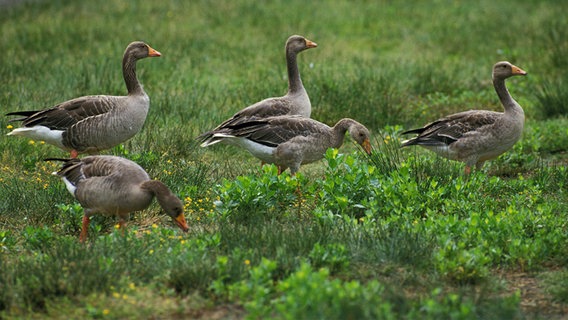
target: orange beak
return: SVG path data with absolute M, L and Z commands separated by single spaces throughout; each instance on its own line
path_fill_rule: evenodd
M 512 74 L 517 75 L 526 75 L 527 73 L 527 72 L 516 66 L 512 65 Z
M 314 42 L 310 40 L 306 39 L 305 38 L 306 43 L 306 47 L 308 48 L 312 48 L 317 47 L 317 43 Z
M 148 46 L 148 56 L 151 57 L 160 57 L 161 55 L 161 53 L 152 48 L 153 47 Z
M 175 223 L 185 232 L 187 232 L 189 228 L 186 221 L 185 217 L 183 213 L 181 213 L 175 218 L 174 219 Z
M 368 155 L 371 155 L 371 147 L 370 138 L 369 140 L 368 138 L 364 140 L 361 145 L 365 151 Z

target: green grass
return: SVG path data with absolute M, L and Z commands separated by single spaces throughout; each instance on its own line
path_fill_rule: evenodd
M 105 3 L 62 1 L 32 1 L 0 6 L 0 77 L 0 112 L 45 108 L 83 94 L 125 94 L 120 68 L 121 56 L 128 42 L 142 39 L 164 55 L 139 61 L 137 73 L 151 99 L 151 109 L 142 132 L 124 144 L 106 152 L 134 160 L 183 199 L 191 232 L 182 235 L 154 204 L 147 210 L 132 215 L 126 234 L 114 229 L 114 218 L 94 217 L 87 246 L 77 241 L 83 211 L 56 177 L 50 175 L 57 167 L 43 158 L 66 156 L 57 148 L 19 137 L 0 138 L 0 317 L 8 319 L 33 318 L 195 318 L 212 319 L 299 318 L 436 319 L 560 319 L 567 309 L 566 278 L 568 191 L 568 104 L 565 87 L 567 70 L 566 13 L 568 5 L 560 1 L 384 1 L 334 2 L 278 1 L 263 4 L 247 1 L 109 1 Z M 193 139 L 240 109 L 266 97 L 283 95 L 287 89 L 283 44 L 291 34 L 300 34 L 318 43 L 318 47 L 301 53 L 298 59 L 302 79 L 312 102 L 312 118 L 331 124 L 346 116 L 364 123 L 373 133 L 374 154 L 366 157 L 350 139 L 340 150 L 330 150 L 323 161 L 303 167 L 296 177 L 277 176 L 275 166 L 259 167 L 259 162 L 244 151 L 226 145 L 202 149 Z M 509 91 L 524 108 L 527 117 L 523 138 L 514 148 L 469 177 L 462 176 L 463 164 L 447 161 L 419 148 L 400 149 L 400 132 L 449 113 L 475 108 L 502 110 L 490 81 L 492 64 L 505 59 L 526 70 L 529 76 L 507 80 Z M 2 117 L 0 127 L 7 134 L 8 117 Z

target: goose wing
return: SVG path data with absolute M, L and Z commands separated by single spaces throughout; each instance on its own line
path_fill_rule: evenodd
M 440 119 L 430 123 L 421 128 L 414 129 L 403 132 L 402 134 L 418 134 L 418 136 L 404 142 L 401 146 L 413 145 L 417 144 L 424 145 L 439 145 L 441 144 L 448 145 L 460 139 L 465 135 L 479 131 L 483 127 L 494 124 L 501 113 L 481 110 L 471 110 L 454 114 Z
M 24 117 L 9 120 L 12 121 L 22 121 L 25 127 L 31 127 L 39 125 L 47 127 L 53 130 L 65 130 L 74 125 L 84 120 L 109 113 L 114 107 L 117 99 L 113 96 L 97 95 L 99 96 L 88 96 L 77 98 L 67 101 L 48 109 L 37 111 L 22 111 L 9 113 L 6 115 L 19 115 Z

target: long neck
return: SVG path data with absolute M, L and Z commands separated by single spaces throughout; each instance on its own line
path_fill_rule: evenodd
M 347 118 L 343 119 L 342 119 L 338 122 L 336 124 L 332 129 L 332 146 L 330 147 L 337 148 L 338 148 L 343 144 L 346 132 L 352 124 L 353 120 Z
M 292 50 L 287 50 L 286 53 L 287 66 L 289 85 L 289 92 L 292 93 L 299 91 L 303 89 L 303 85 L 301 80 L 299 71 L 297 63 L 297 53 Z
M 137 59 L 133 55 L 125 54 L 123 58 L 122 66 L 123 70 L 123 75 L 128 92 L 129 95 L 136 94 L 142 92 L 143 90 L 137 78 L 136 73 L 136 63 Z
M 157 180 L 148 180 L 141 184 L 141 188 L 147 190 L 155 196 L 157 201 L 164 211 L 168 215 L 177 220 L 179 215 L 183 209 L 183 204 L 179 198 L 163 183 Z
M 493 77 L 493 84 L 496 92 L 505 110 L 505 113 L 517 112 L 520 110 L 522 113 L 522 108 L 518 104 L 512 97 L 509 92 L 505 84 L 505 78 L 497 77 Z
M 160 181 L 156 180 L 148 180 L 144 182 L 143 182 L 141 186 L 142 189 L 146 190 L 154 195 L 158 200 L 159 201 L 172 194 L 172 193 L 168 187 Z

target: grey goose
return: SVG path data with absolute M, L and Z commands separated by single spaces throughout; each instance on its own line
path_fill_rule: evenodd
M 142 210 L 147 208 L 155 197 L 165 212 L 183 231 L 187 232 L 188 228 L 183 211 L 184 206 L 180 199 L 174 195 L 166 185 L 157 180 L 151 180 L 146 171 L 133 161 L 120 157 L 114 156 L 97 155 L 84 157 L 80 159 L 64 159 L 50 158 L 44 160 L 49 161 L 55 160 L 64 162 L 61 168 L 52 174 L 59 176 L 64 182 L 68 190 L 80 203 L 84 210 L 80 240 L 85 242 L 91 215 L 99 214 L 110 216 L 114 215 L 119 217 L 120 226 L 124 227 L 125 222 L 131 212 Z
M 113 147 L 128 140 L 141 130 L 146 118 L 150 104 L 150 99 L 143 89 L 136 76 L 136 61 L 148 57 L 158 57 L 162 54 L 143 42 L 137 41 L 129 44 L 124 53 L 122 64 L 123 77 L 129 94 L 125 96 L 96 95 L 90 96 L 85 96 L 69 100 L 47 109 L 36 111 L 19 111 L 8 113 L 7 115 L 22 116 L 9 121 L 22 121 L 22 127 L 14 129 L 8 135 L 24 136 L 31 139 L 40 140 L 70 152 L 71 158 L 76 158 L 80 152 L 93 154 Z
M 512 76 L 528 74 L 524 70 L 506 61 L 500 61 L 493 66 L 492 79 L 495 90 L 504 108 L 504 112 L 497 112 L 485 110 L 471 110 L 450 115 L 430 123 L 421 128 L 406 131 L 401 134 L 417 134 L 417 136 L 402 142 L 402 147 L 414 145 L 418 145 L 434 152 L 443 157 L 465 163 L 465 173 L 469 174 L 473 165 L 477 169 L 481 169 L 485 161 L 493 159 L 497 157 L 508 150 L 521 138 L 524 126 L 524 112 L 521 106 L 512 98 L 505 85 L 505 80 Z

